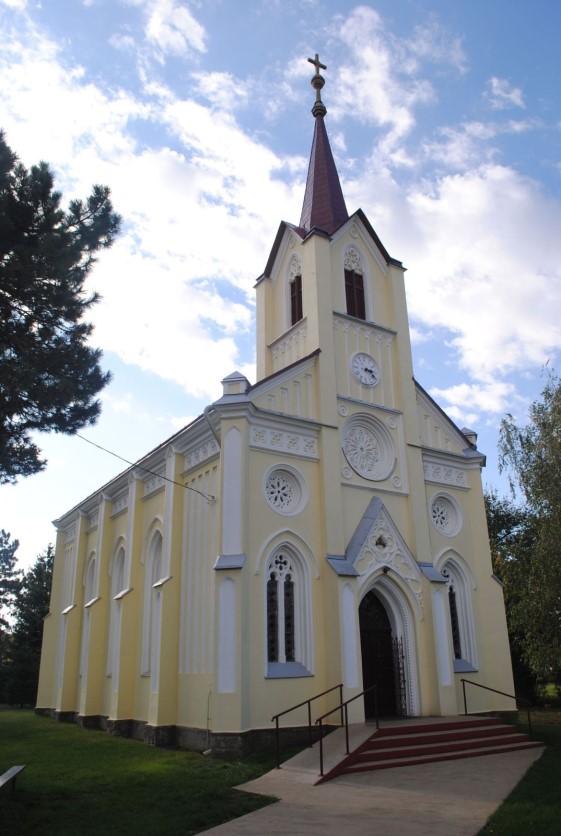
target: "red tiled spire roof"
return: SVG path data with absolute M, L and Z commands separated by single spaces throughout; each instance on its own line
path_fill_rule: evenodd
M 316 68 L 316 73 L 311 82 L 316 92 L 316 99 L 312 112 L 315 118 L 315 125 L 305 193 L 300 222 L 300 227 L 308 231 L 315 227 L 331 234 L 349 218 L 324 122 L 326 108 L 322 101 L 320 92 L 325 82 L 318 69 L 326 67 L 319 62 L 317 53 L 314 60 L 308 59 Z

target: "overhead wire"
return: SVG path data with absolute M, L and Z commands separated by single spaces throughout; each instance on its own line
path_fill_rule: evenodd
M 152 470 L 136 462 L 131 461 L 101 445 L 76 432 L 74 435 L 91 445 L 111 455 L 129 465 L 159 478 L 170 483 L 196 493 L 203 497 L 209 502 L 216 502 L 216 496 L 206 493 L 181 482 L 172 479 L 162 474 Z

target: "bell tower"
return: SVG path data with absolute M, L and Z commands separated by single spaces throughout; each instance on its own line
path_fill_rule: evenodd
M 314 130 L 303 203 L 299 224 L 281 221 L 264 273 L 257 279 L 257 383 L 313 354 L 317 354 L 315 380 L 319 420 L 332 423 L 337 421 L 338 397 L 403 411 L 414 406 L 411 353 L 402 264 L 390 256 L 361 209 L 349 216 L 325 124 L 327 109 L 321 97 L 325 81 L 319 70 L 327 69 L 317 55 L 307 60 L 316 68 L 311 83 L 316 95 L 313 106 Z

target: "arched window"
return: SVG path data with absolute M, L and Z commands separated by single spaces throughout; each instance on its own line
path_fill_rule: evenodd
M 290 325 L 294 325 L 303 318 L 302 289 L 302 271 L 300 263 L 297 257 L 292 256 L 289 267 L 289 285 L 290 307 Z
M 90 556 L 86 565 L 86 569 L 84 577 L 84 609 L 82 625 L 79 672 L 80 677 L 85 677 L 87 670 L 89 637 L 90 633 L 90 610 L 89 605 L 94 602 L 95 594 L 96 572 L 96 558 L 94 552 Z
M 93 553 L 89 559 L 86 570 L 84 585 L 84 604 L 86 605 L 93 600 L 95 593 L 95 583 L 96 563 L 95 556 Z
M 121 545 L 115 554 L 112 567 L 111 580 L 111 599 L 110 606 L 108 640 L 107 665 L 106 676 L 111 676 L 117 672 L 121 613 L 121 601 L 117 596 L 124 591 L 125 548 Z
M 290 547 L 281 547 L 274 552 L 267 565 L 266 580 L 266 617 L 267 671 L 269 676 L 295 676 L 309 674 L 311 667 L 309 584 L 303 561 Z
M 152 675 L 154 687 L 156 685 L 159 663 L 160 616 L 161 604 L 161 589 L 160 585 L 162 569 L 162 534 L 155 530 L 150 541 L 145 569 L 144 624 L 143 636 L 142 675 Z
M 478 667 L 478 660 L 475 636 L 475 630 L 471 597 L 471 582 L 465 570 L 458 561 L 453 558 L 448 558 L 441 569 L 442 575 L 447 579 L 450 620 L 454 657 L 454 667 L 456 672 L 472 671 Z
M 360 255 L 355 247 L 350 247 L 345 254 L 344 266 L 345 286 L 345 292 L 347 313 L 352 316 L 365 320 L 366 316 L 365 298 L 363 272 L 362 268 Z
M 290 283 L 290 294 L 291 316 L 291 325 L 295 324 L 303 318 L 302 295 L 302 279 L 301 275 L 296 275 Z
M 63 592 L 62 609 L 65 609 L 74 603 L 74 588 L 75 552 L 73 543 L 70 543 L 65 546 L 64 555 L 64 573 Z

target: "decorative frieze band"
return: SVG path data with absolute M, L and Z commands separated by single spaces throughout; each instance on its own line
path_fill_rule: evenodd
M 214 439 L 210 439 L 184 455 L 185 470 L 192 469 L 219 453 L 218 443 Z
M 128 504 L 128 489 L 115 497 L 112 502 L 112 509 L 111 511 L 112 515 L 115 515 L 126 509 Z
M 424 476 L 426 481 L 434 482 L 442 484 L 465 488 L 469 487 L 467 476 L 467 472 L 463 469 L 446 464 L 441 464 L 434 462 L 424 462 Z
M 256 425 L 251 428 L 251 446 L 263 449 L 298 455 L 307 458 L 318 458 L 318 448 L 316 438 L 306 434 L 283 431 L 263 426 Z
M 69 544 L 73 542 L 76 536 L 76 531 L 77 527 L 75 523 L 68 527 L 64 530 L 65 544 Z
M 149 475 L 144 484 L 144 496 L 147 496 L 152 493 L 161 488 L 164 484 L 164 474 L 156 474 Z

